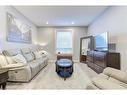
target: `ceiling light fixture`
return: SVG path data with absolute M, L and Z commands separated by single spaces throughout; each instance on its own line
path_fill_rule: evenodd
M 74 24 L 74 22 L 71 23 Z
M 46 24 L 49 24 L 47 20 Z

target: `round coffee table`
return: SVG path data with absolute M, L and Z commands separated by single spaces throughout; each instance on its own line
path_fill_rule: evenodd
M 65 81 L 66 79 L 66 78 L 70 77 L 72 75 L 73 71 L 73 61 L 72 61 L 68 59 L 59 59 L 61 60 L 57 60 L 56 63 L 56 71 L 59 76 L 64 78 Z

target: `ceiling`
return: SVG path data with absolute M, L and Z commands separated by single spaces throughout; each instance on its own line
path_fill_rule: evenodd
M 108 7 L 106 6 L 14 6 L 17 10 L 25 16 L 36 25 L 39 27 L 44 26 L 87 26 L 94 21 L 97 17 L 103 13 L 103 11 Z

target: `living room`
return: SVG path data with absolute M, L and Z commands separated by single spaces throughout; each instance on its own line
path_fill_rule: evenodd
M 5 67 L 10 77 L 7 80 L 6 87 L 5 89 L 5 84 L 1 86 L 6 90 L 10 89 L 14 90 L 15 89 L 21 90 L 19 89 L 85 89 L 83 90 L 90 89 L 126 89 L 127 87 L 126 72 L 127 62 L 126 58 L 127 54 L 126 50 L 127 46 L 127 40 L 125 40 L 127 35 L 126 31 L 127 29 L 126 25 L 127 23 L 127 6 L 65 6 L 67 7 L 61 6 L 0 6 L 0 26 L 1 24 L 0 31 L 0 49 L 3 53 L 1 58 L 4 58 L 5 60 L 1 59 L 1 73 Z M 119 62 L 118 62 L 120 70 L 103 67 L 104 73 L 102 70 L 100 75 L 93 69 L 87 66 L 87 58 L 85 62 L 80 62 L 81 52 L 82 49 L 81 44 L 81 38 L 88 37 L 92 37 L 94 43 L 95 39 L 98 35 L 104 34 L 102 33 L 106 33 L 107 45 L 107 50 L 112 44 L 114 49 L 112 50 L 112 45 L 111 50 L 114 52 L 119 53 L 119 57 L 115 61 L 119 58 Z M 66 46 L 62 48 L 72 48 L 69 51 L 69 55 L 64 55 L 64 59 L 68 59 L 69 56 L 73 65 L 74 70 L 70 76 L 64 80 L 60 76 L 59 78 L 59 73 L 55 72 L 56 68 L 55 66 L 57 62 L 57 58 L 66 51 L 57 50 L 57 48 L 62 46 Z M 43 57 L 43 61 L 39 59 L 38 65 L 30 65 L 26 66 L 27 62 L 32 62 L 31 59 L 35 61 L 32 64 L 36 63 L 35 59 L 30 56 L 34 54 L 35 57 L 41 57 L 37 52 L 39 50 Z M 103 80 L 95 78 L 102 75 L 106 76 L 105 73 L 109 77 L 115 77 L 110 80 L 102 79 Z M 16 60 L 13 55 L 18 55 L 20 51 L 24 55 Z M 86 58 L 87 56 L 87 51 L 92 50 L 96 50 L 94 45 L 94 49 L 89 48 L 85 50 Z M 19 62 L 12 63 L 9 58 L 11 58 L 16 61 L 21 61 Z M 22 35 L 15 32 L 21 29 Z M 88 83 L 92 83 L 98 87 L 91 87 L 91 84 Z M 63 40 L 67 43 L 61 44 L 63 42 L 58 42 Z M 24 59 L 25 56 L 27 60 L 19 60 L 20 58 Z M 26 64 L 15 64 L 20 62 Z M 60 31 L 63 33 L 59 35 Z M 68 34 L 64 33 L 68 31 Z M 111 57 L 112 60 L 115 57 Z M 19 39 L 21 35 L 21 39 Z

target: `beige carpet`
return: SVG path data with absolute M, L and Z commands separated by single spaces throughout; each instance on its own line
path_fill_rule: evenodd
M 73 75 L 69 78 L 66 79 L 66 81 L 62 80 L 64 79 L 60 77 L 56 74 L 55 69 L 55 64 L 51 63 L 49 63 L 48 66 L 47 66 L 32 80 L 28 83 L 10 83 L 10 81 L 7 85 L 7 89 L 85 89 L 87 84 L 89 83 L 91 78 L 97 75 L 94 71 L 87 67 L 87 65 L 83 63 L 74 63 L 74 70 Z

